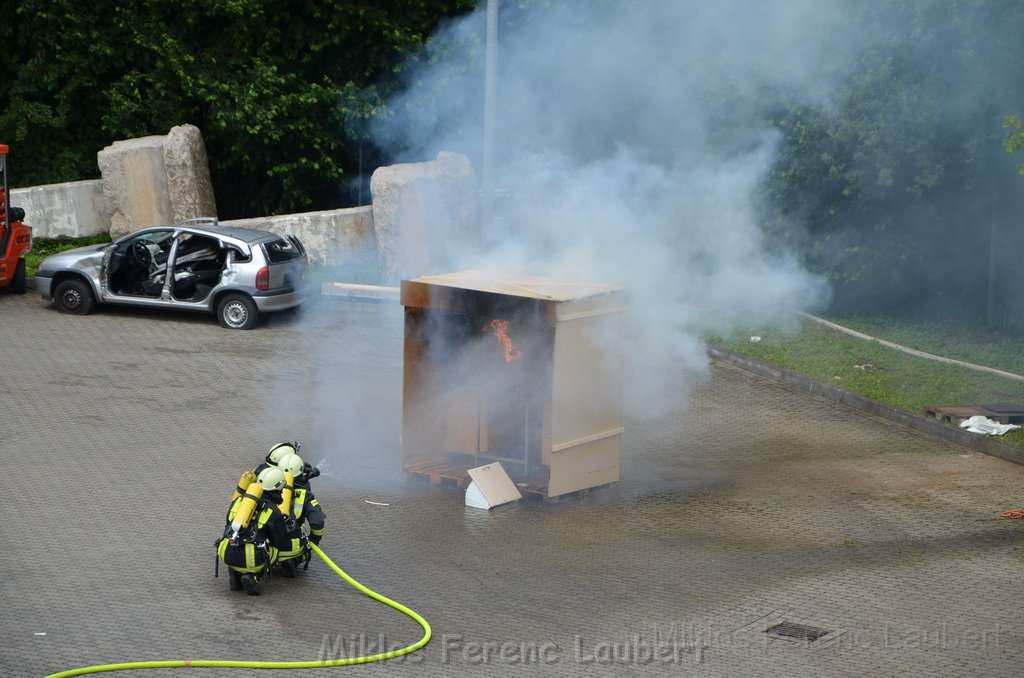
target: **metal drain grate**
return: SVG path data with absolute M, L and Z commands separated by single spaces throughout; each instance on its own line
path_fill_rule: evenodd
M 808 642 L 812 642 L 832 632 L 831 631 L 806 625 L 788 622 L 783 622 L 766 630 L 765 633 L 785 638 L 804 640 Z

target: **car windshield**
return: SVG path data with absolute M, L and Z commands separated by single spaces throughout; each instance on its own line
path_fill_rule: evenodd
M 279 239 L 272 241 L 263 244 L 269 263 L 280 263 L 294 260 L 299 258 L 303 255 L 294 244 L 284 239 Z
M 141 240 L 145 240 L 153 244 L 159 245 L 162 247 L 170 240 L 173 235 L 173 231 L 169 230 L 162 230 L 153 232 L 140 234 L 135 239 Z

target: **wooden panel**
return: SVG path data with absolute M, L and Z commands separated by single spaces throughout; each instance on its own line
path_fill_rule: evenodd
M 480 449 L 479 443 L 480 425 L 480 401 L 470 392 L 449 392 L 444 395 L 447 405 L 444 418 L 444 450 L 448 452 L 456 452 L 471 455 L 476 455 Z
M 620 479 L 620 462 L 621 436 L 617 435 L 551 453 L 550 474 L 548 485 L 548 496 L 553 497 L 571 492 L 616 482 Z
M 615 429 L 621 426 L 621 400 L 622 364 L 621 355 L 615 351 L 621 330 L 622 314 L 589 316 L 558 324 L 555 338 L 551 444 L 553 448 L 587 436 Z

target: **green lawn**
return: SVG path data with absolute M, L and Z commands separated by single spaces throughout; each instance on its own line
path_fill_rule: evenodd
M 855 338 L 800 317 L 792 331 L 761 327 L 746 327 L 728 336 L 707 336 L 709 343 L 787 370 L 791 370 L 909 412 L 921 413 L 926 406 L 996 403 L 1024 403 L 1024 382 L 909 355 L 876 342 Z M 1014 336 L 948 324 L 902 323 L 898 321 L 862 317 L 852 318 L 829 317 L 831 321 L 872 336 L 922 351 L 1024 375 L 1024 362 L 1020 355 L 1020 340 Z M 1024 448 L 1023 429 L 1000 437 L 1002 442 Z M 752 336 L 760 337 L 760 341 L 751 341 Z
M 862 316 L 834 316 L 827 319 L 852 329 L 896 343 L 946 357 L 991 367 L 1024 375 L 1024 354 L 1021 350 L 1021 341 L 1024 337 L 1019 335 L 956 322 L 927 321 L 901 322 L 895 319 L 877 318 Z

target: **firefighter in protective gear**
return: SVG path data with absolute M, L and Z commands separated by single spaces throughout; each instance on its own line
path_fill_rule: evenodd
M 259 474 L 269 467 L 276 466 L 281 459 L 288 455 L 296 452 L 300 445 L 298 441 L 278 443 L 271 448 L 265 457 L 265 461 L 252 470 L 243 472 L 231 501 L 243 494 L 245 490 L 250 484 L 255 483 Z
M 325 530 L 325 513 L 313 493 L 309 484 L 310 479 L 319 475 L 319 470 L 304 462 L 297 453 L 282 460 L 281 464 L 294 474 L 295 486 L 292 504 L 292 515 L 300 527 L 304 523 L 308 523 L 310 530 L 308 539 L 311 543 L 319 545 Z
M 274 545 L 279 549 L 278 565 L 283 575 L 289 578 L 294 578 L 299 564 L 304 564 L 304 569 L 308 568 L 308 564 L 311 554 L 307 544 L 307 538 L 302 529 L 301 523 L 296 520 L 293 513 L 294 499 L 294 486 L 295 478 L 303 469 L 301 459 L 296 454 L 292 453 L 279 460 L 277 466 L 284 474 L 287 483 L 282 493 L 282 500 L 278 505 L 283 523 L 284 541 Z M 297 465 L 294 460 L 298 460 Z
M 228 510 L 224 534 L 217 542 L 217 553 L 219 560 L 223 561 L 229 570 L 229 589 L 234 590 L 244 590 L 250 595 L 259 595 L 261 581 L 278 560 L 278 545 L 286 538 L 282 531 L 283 523 L 277 503 L 281 501 L 281 493 L 286 484 L 285 473 L 276 467 L 269 467 L 260 473 L 255 483 L 246 488 L 244 493 L 233 500 Z
M 275 445 L 270 449 L 265 457 L 265 461 L 259 465 L 254 469 L 253 473 L 257 475 L 267 468 L 273 466 L 277 466 L 282 459 L 290 454 L 297 454 L 301 444 L 297 441 L 291 441 L 289 442 L 282 442 Z

